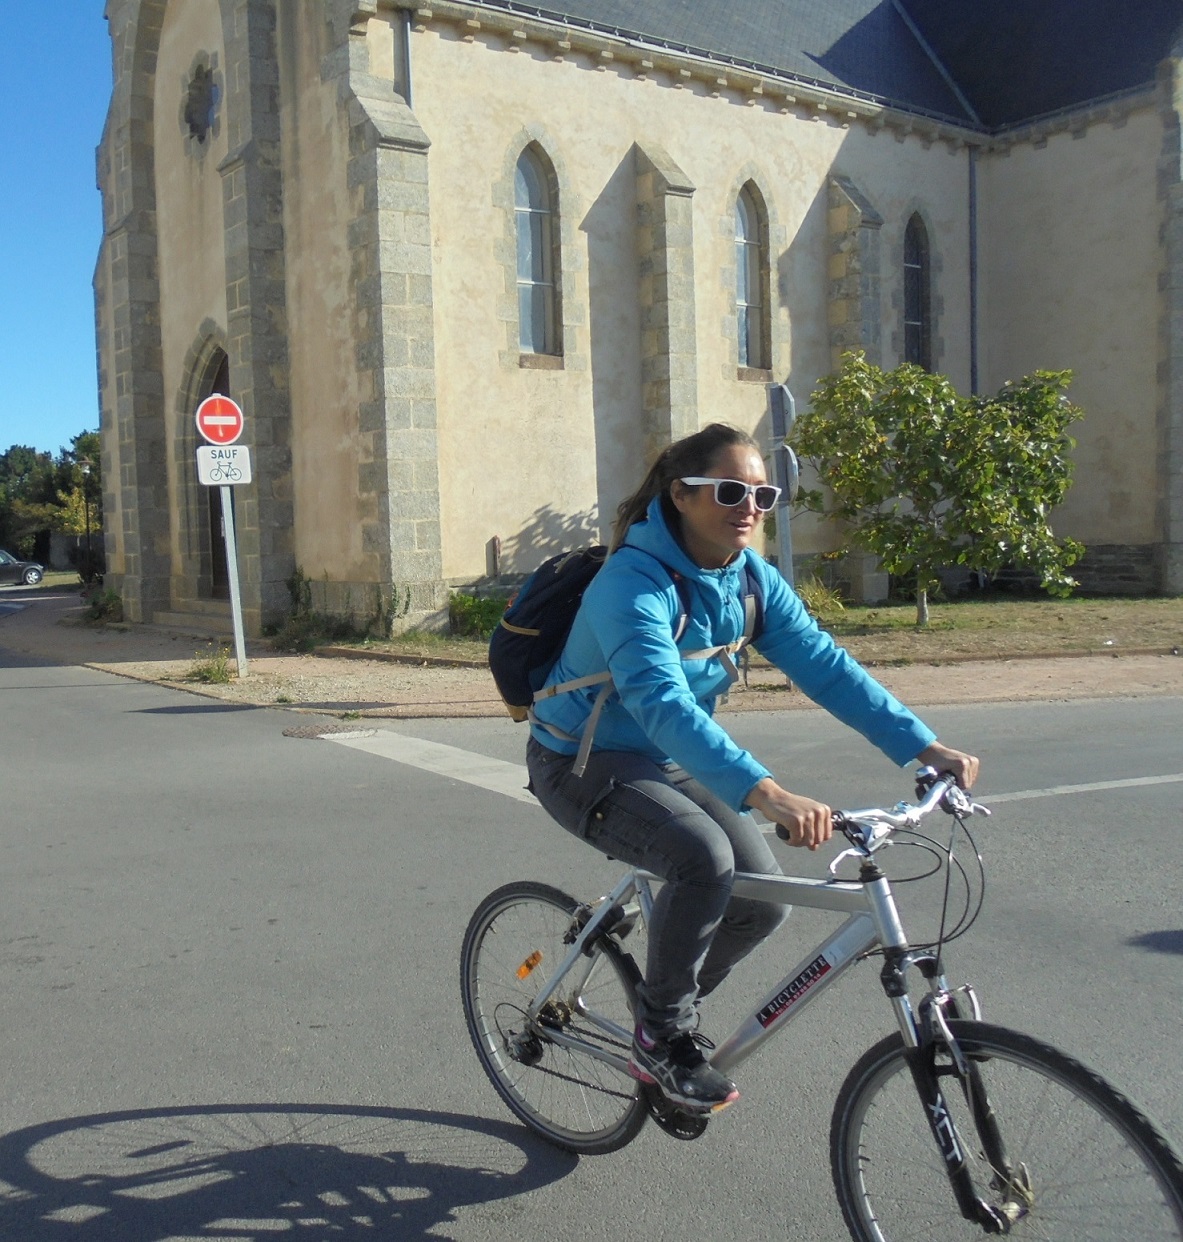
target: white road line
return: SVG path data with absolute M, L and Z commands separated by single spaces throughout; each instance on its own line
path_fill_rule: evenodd
M 1107 790 L 1164 784 L 1183 782 L 1183 773 L 1149 777 L 1121 779 L 1060 786 L 998 794 L 982 794 L 983 800 L 987 807 L 1002 803 Z
M 525 788 L 528 778 L 526 767 L 447 745 L 385 731 L 369 736 L 360 730 L 358 734 L 326 734 L 324 739 L 343 745 L 466 783 L 536 806 L 538 801 Z M 1183 782 L 1183 773 L 1103 781 L 994 794 L 982 794 L 983 800 L 987 807 L 1005 803 L 1109 790 Z M 773 831 L 773 825 L 763 825 L 765 832 Z
M 537 801 L 525 788 L 528 778 L 525 766 L 503 761 L 465 750 L 404 735 L 382 731 L 375 736 L 363 737 L 352 735 L 326 735 L 324 739 L 457 780 L 537 806 Z

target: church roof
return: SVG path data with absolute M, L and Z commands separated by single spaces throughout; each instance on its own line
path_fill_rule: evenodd
M 1157 65 L 1169 55 L 1183 31 L 1183 5 L 1174 0 L 901 0 L 938 58 L 961 88 L 986 128 L 996 129 L 1153 83 Z
M 1151 83 L 1157 63 L 1169 54 L 1180 25 L 1180 0 L 709 0 L 547 0 L 541 4 L 507 0 L 475 0 L 480 6 L 557 20 L 806 81 L 969 126 L 993 129 Z

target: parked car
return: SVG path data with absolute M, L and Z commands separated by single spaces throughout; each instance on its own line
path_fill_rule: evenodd
M 44 566 L 36 562 L 19 560 L 7 552 L 0 549 L 0 584 L 14 584 L 35 585 L 41 581 L 44 575 Z

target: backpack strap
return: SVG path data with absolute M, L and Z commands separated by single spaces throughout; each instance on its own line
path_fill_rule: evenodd
M 527 710 L 530 721 L 561 739 L 580 744 L 571 771 L 577 777 L 582 777 L 587 766 L 597 725 L 608 698 L 615 689 L 610 672 L 605 671 L 545 687 L 534 694 L 535 702 L 564 693 L 597 685 L 601 686 L 579 738 L 537 717 L 532 706 Z M 733 657 L 758 636 L 763 627 L 763 599 L 745 556 L 743 570 L 744 607 L 745 621 L 743 635 L 732 643 L 692 652 L 680 653 L 682 661 L 705 659 L 719 656 L 732 683 L 739 679 L 739 672 Z M 675 626 L 673 638 L 676 645 L 688 625 L 690 609 L 689 586 L 683 575 L 654 556 L 670 575 L 681 602 L 682 611 Z
M 734 657 L 759 635 L 763 628 L 763 602 L 756 582 L 745 555 L 742 574 L 743 578 L 744 629 L 740 638 L 732 643 L 683 654 L 683 660 L 693 660 L 719 657 L 727 672 L 730 681 L 734 683 L 740 676 Z

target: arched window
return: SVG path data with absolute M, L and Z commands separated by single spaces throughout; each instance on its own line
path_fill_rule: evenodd
M 517 162 L 515 178 L 515 208 L 520 349 L 525 353 L 559 355 L 562 351 L 558 288 L 559 256 L 558 204 L 553 171 L 540 150 L 532 145 L 523 151 Z
M 931 329 L 930 260 L 927 230 L 919 214 L 913 214 L 906 227 L 904 242 L 904 361 L 931 371 L 932 366 Z
M 735 219 L 736 305 L 738 336 L 738 362 L 740 367 L 767 369 L 770 365 L 771 339 L 768 287 L 768 254 L 766 221 L 762 203 L 755 188 L 749 184 L 743 187 L 737 198 Z

